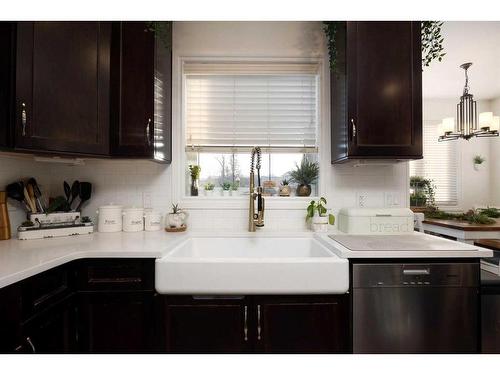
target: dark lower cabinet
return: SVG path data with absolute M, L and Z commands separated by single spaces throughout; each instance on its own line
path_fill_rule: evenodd
M 273 296 L 259 297 L 255 299 L 257 318 L 257 350 L 266 353 L 347 353 L 349 340 L 348 298 L 344 296 L 314 297 L 309 296 L 291 297 L 277 297 Z
M 348 300 L 345 296 L 323 296 L 319 297 L 301 296 L 193 297 L 186 296 L 178 297 L 164 297 L 165 350 L 170 353 L 342 353 L 348 351 L 349 335 Z
M 154 351 L 153 344 L 153 334 L 155 327 L 153 304 L 154 297 L 153 292 L 84 292 L 79 295 L 78 327 L 79 337 L 79 350 L 85 353 L 140 353 Z
M 73 353 L 77 351 L 76 320 L 76 313 L 77 313 L 74 295 L 73 295 L 50 307 L 41 313 L 31 318 L 22 325 L 22 331 L 20 343 L 16 348 L 16 352 L 31 353 L 48 353 L 52 354 L 65 353 Z
M 166 297 L 164 308 L 165 350 L 169 353 L 246 353 L 249 349 L 250 330 L 249 319 L 249 300 L 244 297 L 199 297 L 182 296 L 178 297 Z

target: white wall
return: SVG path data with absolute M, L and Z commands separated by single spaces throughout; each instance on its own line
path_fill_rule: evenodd
M 458 179 L 459 187 L 459 203 L 457 209 L 464 210 L 470 209 L 475 206 L 480 206 L 491 205 L 495 203 L 494 194 L 499 195 L 498 188 L 499 184 L 498 179 L 500 175 L 498 168 L 499 147 L 498 138 L 473 138 L 468 141 L 464 140 L 450 141 L 457 142 L 459 163 Z M 424 121 L 435 121 L 437 125 L 443 118 L 456 116 L 456 106 L 458 98 L 454 99 L 425 99 L 424 104 L 423 113 Z M 486 100 L 480 100 L 477 102 L 478 108 L 478 112 L 482 112 L 494 110 L 495 113 L 500 112 L 493 109 L 490 101 Z M 486 158 L 486 162 L 484 168 L 478 171 L 474 170 L 473 159 L 475 155 L 480 155 Z
M 500 137 L 490 138 L 490 203 L 495 206 L 500 207 Z M 500 115 L 500 97 L 490 101 L 490 110 L 493 111 L 494 115 Z
M 207 57 L 318 58 L 323 59 L 323 78 L 321 114 L 322 127 L 321 138 L 321 194 L 327 198 L 330 207 L 336 210 L 341 207 L 357 205 L 359 195 L 365 197 L 365 206 L 375 207 L 388 205 L 407 206 L 408 184 L 408 163 L 382 166 L 356 167 L 349 165 L 330 166 L 329 81 L 327 65 L 327 51 L 320 22 L 175 22 L 173 38 L 173 86 L 173 100 L 174 156 L 181 146 L 179 135 L 180 125 L 180 71 L 179 62 L 181 57 Z M 102 204 L 112 202 L 130 205 L 142 205 L 142 194 L 146 192 L 151 194 L 153 206 L 162 211 L 169 209 L 171 202 L 177 199 L 180 181 L 172 178 L 174 170 L 183 170 L 183 166 L 175 159 L 171 166 L 164 166 L 146 161 L 130 161 L 90 160 L 83 166 L 66 166 L 28 162 L 19 163 L 10 159 L 0 158 L 1 168 L 7 165 L 10 172 L 0 179 L 0 183 L 6 183 L 17 177 L 16 170 L 22 176 L 34 174 L 44 180 L 48 179 L 52 195 L 62 194 L 62 183 L 65 179 L 70 183 L 75 179 L 92 182 L 94 186 L 94 195 L 90 204 L 85 207 L 83 214 L 95 217 L 96 208 Z M 190 223 L 196 229 L 224 228 L 230 230 L 245 230 L 247 225 L 246 202 L 239 207 L 226 210 L 216 209 L 190 209 Z M 266 230 L 298 230 L 306 228 L 304 218 L 306 202 L 303 207 L 268 209 L 266 213 Z M 19 213 L 15 213 L 14 225 L 18 224 Z

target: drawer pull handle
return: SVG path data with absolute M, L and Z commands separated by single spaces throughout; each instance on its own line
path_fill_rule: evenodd
M 257 338 L 260 342 L 261 338 L 261 306 L 259 305 L 257 305 L 257 324 L 258 322 L 257 329 L 257 334 L 258 334 Z
M 148 120 L 146 128 L 146 140 L 149 147 L 151 144 L 150 130 L 151 118 L 148 118 Z
M 32 351 L 32 353 L 36 353 L 36 349 L 30 337 L 26 337 L 26 341 L 29 345 Z
M 26 106 L 24 102 L 20 105 L 22 106 L 21 114 L 22 132 L 22 136 L 26 136 L 26 131 L 27 117 Z
M 244 306 L 244 341 L 248 341 L 248 327 L 247 323 L 248 313 L 248 307 L 246 306 Z
M 89 284 L 107 284 L 112 283 L 116 284 L 125 283 L 140 283 L 142 282 L 142 278 L 138 277 L 126 277 L 122 278 L 89 278 L 88 281 Z
M 430 269 L 428 268 L 424 269 L 404 269 L 403 272 L 404 275 L 429 275 L 430 273 Z
M 351 118 L 352 130 L 352 134 L 354 140 L 356 137 L 357 132 L 355 123 L 353 118 Z

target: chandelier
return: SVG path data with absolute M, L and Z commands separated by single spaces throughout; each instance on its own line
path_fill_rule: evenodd
M 439 127 L 439 141 L 455 140 L 461 138 L 468 140 L 473 137 L 491 137 L 499 135 L 500 125 L 500 116 L 494 116 L 492 112 L 488 112 L 480 113 L 478 120 L 477 109 L 477 104 L 469 90 L 468 79 L 468 69 L 472 64 L 471 62 L 460 65 L 460 68 L 464 69 L 465 75 L 465 84 L 463 94 L 460 98 L 460 102 L 457 104 L 456 121 L 455 127 L 455 118 L 452 117 L 443 119 Z

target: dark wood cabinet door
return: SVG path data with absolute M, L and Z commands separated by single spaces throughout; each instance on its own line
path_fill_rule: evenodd
M 17 352 L 34 353 L 50 353 L 55 354 L 76 352 L 76 310 L 73 295 L 30 319 L 23 325 L 22 332 L 23 337 L 20 344 L 16 349 Z
M 163 316 L 165 324 L 165 348 L 168 353 L 243 353 L 249 350 L 249 343 L 251 339 L 249 318 L 250 314 L 250 307 L 246 298 L 242 298 L 176 297 L 165 297 Z
M 22 307 L 21 291 L 18 283 L 1 289 L 0 290 L 0 353 L 12 353 L 20 345 L 21 339 L 21 334 L 20 327 L 21 323 Z
M 268 296 L 255 298 L 255 308 L 257 323 L 256 334 L 257 350 L 266 353 L 347 353 L 349 344 L 349 335 L 348 300 L 346 296 L 338 296 L 316 297 L 311 296 L 287 297 Z
M 0 149 L 12 147 L 12 132 L 13 106 L 15 91 L 14 92 L 15 82 L 15 22 L 0 22 L 0 49 L 3 51 L 0 55 Z
M 144 22 L 120 22 L 113 24 L 112 67 L 112 120 L 112 152 L 113 156 L 147 158 L 163 162 L 171 162 L 171 50 L 163 39 L 165 35 L 155 37 L 154 33 L 148 29 L 148 25 Z M 171 23 L 165 22 L 165 27 L 171 28 Z
M 17 52 L 15 142 L 16 148 L 57 153 L 109 155 L 109 79 L 111 36 L 111 24 L 107 22 L 19 22 L 17 28 Z
M 154 296 L 153 292 L 125 292 L 84 292 L 79 295 L 79 311 L 78 318 L 79 346 L 81 351 L 87 353 L 143 353 L 152 351 L 152 335 L 155 329 L 155 324 L 153 307 Z
M 348 22 L 339 24 L 339 47 L 338 72 L 332 72 L 332 163 L 350 158 L 368 159 L 373 158 L 404 159 L 422 158 L 422 139 L 421 34 L 419 22 Z

